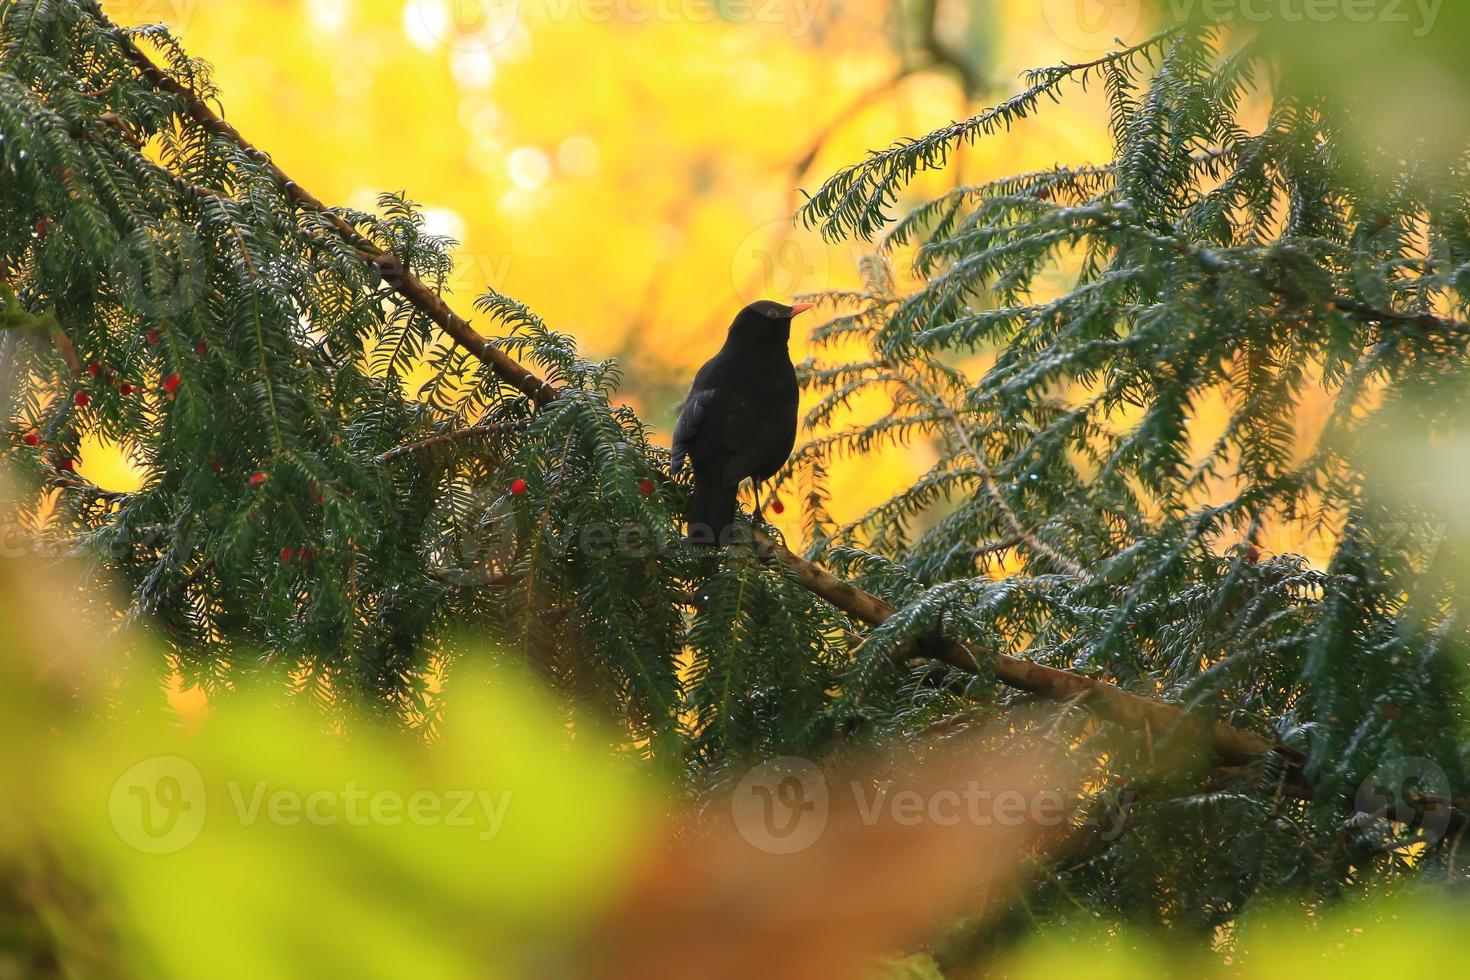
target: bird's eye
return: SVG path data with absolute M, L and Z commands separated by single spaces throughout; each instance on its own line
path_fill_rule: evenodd
M 770 318 L 775 319 L 778 315 L 776 311 L 769 311 L 765 314 Z

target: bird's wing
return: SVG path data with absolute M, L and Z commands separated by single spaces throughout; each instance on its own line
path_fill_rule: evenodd
M 694 388 L 689 394 L 676 424 L 673 438 L 671 460 L 671 472 L 676 474 L 681 470 L 693 443 L 700 431 L 715 395 L 714 390 Z
M 736 482 L 755 473 L 771 450 L 771 435 L 765 410 L 747 393 L 736 393 L 731 397 L 724 413 L 722 432 L 723 442 L 731 454 L 726 464 L 724 475 L 726 482 Z

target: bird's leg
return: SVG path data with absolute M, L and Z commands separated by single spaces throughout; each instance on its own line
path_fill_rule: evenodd
M 755 504 L 754 516 L 757 523 L 765 523 L 760 498 L 760 481 L 752 479 L 752 484 L 754 492 Z

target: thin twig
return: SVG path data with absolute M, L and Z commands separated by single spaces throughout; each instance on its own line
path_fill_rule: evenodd
M 893 370 L 887 375 L 946 417 L 965 451 L 974 461 L 983 486 L 1014 536 L 1023 541 L 1032 549 L 1086 583 L 1092 578 L 1081 565 L 1044 542 L 1023 523 L 1004 497 L 986 459 L 970 438 L 963 422 L 958 415 L 944 400 L 920 384 Z
M 113 491 L 105 489 L 78 476 L 73 476 L 68 477 L 54 476 L 49 477 L 42 481 L 44 485 L 58 489 L 69 490 L 84 493 L 96 499 L 111 503 L 123 502 L 135 494 L 131 492 Z
M 1390 322 L 1412 324 L 1428 330 L 1435 330 L 1449 334 L 1462 333 L 1470 333 L 1470 326 L 1462 322 L 1425 313 L 1409 313 L 1396 310 L 1379 308 L 1363 303 L 1339 297 L 1329 301 L 1329 306 L 1362 320 L 1370 322 Z
M 386 464 L 402 457 L 453 441 L 470 439 L 523 429 L 529 424 L 523 420 L 513 422 L 491 423 L 480 423 L 466 428 L 440 433 L 416 442 L 403 445 L 385 452 L 374 458 L 376 464 Z

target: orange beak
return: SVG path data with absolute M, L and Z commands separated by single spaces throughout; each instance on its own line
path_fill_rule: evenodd
M 799 303 L 793 305 L 791 308 L 793 317 L 802 313 L 812 308 L 815 305 L 811 303 Z

